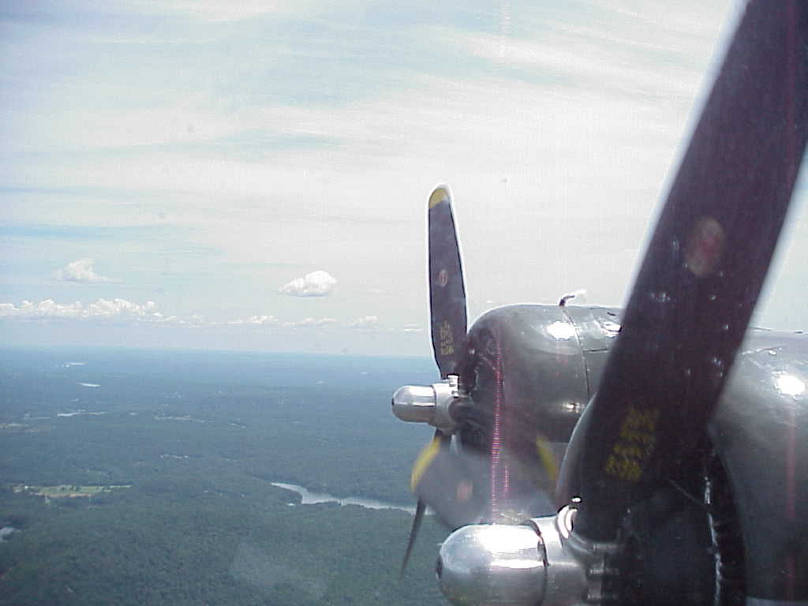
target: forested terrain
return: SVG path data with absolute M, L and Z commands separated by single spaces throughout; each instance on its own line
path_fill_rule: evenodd
M 0 353 L 0 526 L 7 528 L 0 546 L 0 604 L 103 604 L 418 604 L 441 603 L 433 574 L 437 545 L 447 532 L 430 518 L 426 519 L 407 577 L 399 583 L 397 575 L 411 517 L 406 511 L 325 504 L 301 505 L 298 494 L 269 484 L 284 481 L 340 496 L 363 496 L 411 506 L 407 486 L 411 462 L 430 435 L 429 429 L 397 422 L 389 412 L 391 390 L 405 382 L 428 382 L 436 378 L 429 360 L 109 350 L 7 350 Z

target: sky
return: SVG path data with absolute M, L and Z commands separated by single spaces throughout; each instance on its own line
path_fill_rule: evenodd
M 620 0 L 563 2 L 369 2 L 130 0 L 31 2 L 0 0 L 0 336 L 6 344 L 33 346 L 93 345 L 430 356 L 426 272 L 425 217 L 428 194 L 438 183 L 450 185 L 463 256 L 470 320 L 498 304 L 555 302 L 566 293 L 583 289 L 586 304 L 621 305 L 627 296 L 648 231 L 671 180 L 739 10 L 736 2 L 688 0 L 680 3 Z M 754 323 L 778 329 L 806 329 L 808 313 L 801 296 L 808 273 L 808 178 L 803 170 L 786 230 Z

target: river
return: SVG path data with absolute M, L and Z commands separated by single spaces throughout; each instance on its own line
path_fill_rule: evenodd
M 404 511 L 411 514 L 415 513 L 415 506 L 404 506 L 378 500 L 359 497 L 346 497 L 342 498 L 326 493 L 319 493 L 310 491 L 304 487 L 294 484 L 278 482 L 271 482 L 272 485 L 286 490 L 298 493 L 301 497 L 301 504 L 305 505 L 310 504 L 335 502 L 342 506 L 347 505 L 355 505 L 371 509 L 392 509 Z

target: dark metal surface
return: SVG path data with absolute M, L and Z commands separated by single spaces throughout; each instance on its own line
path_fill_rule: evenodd
M 747 334 L 707 429 L 711 444 L 727 473 L 731 495 L 738 515 L 746 553 L 744 578 L 748 595 L 766 599 L 808 599 L 808 334 L 751 329 Z M 557 505 L 563 505 L 581 494 L 581 465 L 593 409 L 587 409 L 573 432 L 562 466 L 556 496 Z
M 748 6 L 675 179 L 631 295 L 623 323 L 592 406 L 591 419 L 584 446 L 581 489 L 583 500 L 574 531 L 594 541 L 613 541 L 628 505 L 643 497 L 668 476 L 702 432 L 720 394 L 758 296 L 787 210 L 808 133 L 808 68 L 805 49 L 808 44 L 808 2 L 766 2 L 754 0 Z
M 729 476 L 742 529 L 746 551 L 746 582 L 748 594 L 759 598 L 772 599 L 808 600 L 808 336 L 760 332 L 748 340 L 733 371 L 709 428 L 710 436 Z
M 565 306 L 564 311 L 575 326 L 583 352 L 589 397 L 594 394 L 608 358 L 609 349 L 619 333 L 622 314 L 622 310 L 614 308 Z

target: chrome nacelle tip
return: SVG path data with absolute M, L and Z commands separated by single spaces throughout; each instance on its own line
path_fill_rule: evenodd
M 598 604 L 615 598 L 604 593 L 604 579 L 614 571 L 605 563 L 618 552 L 618 546 L 613 543 L 595 543 L 578 536 L 572 531 L 576 511 L 573 505 L 561 509 L 557 515 L 534 518 L 521 525 L 490 524 L 465 526 L 452 533 L 442 545 L 436 570 L 441 590 L 452 603 L 467 605 L 582 606 L 586 604 Z
M 450 375 L 446 380 L 429 386 L 405 386 L 398 389 L 394 394 L 392 400 L 392 409 L 396 417 L 404 421 L 426 423 L 438 428 L 447 433 L 451 432 L 456 424 L 452 417 L 450 407 L 460 397 L 457 375 Z
M 465 526 L 452 533 L 442 545 L 436 569 L 441 590 L 450 601 L 456 604 L 493 605 L 526 605 L 541 604 L 546 582 L 546 574 L 542 539 L 534 527 L 526 525 L 511 525 L 489 524 Z
M 434 417 L 437 404 L 435 392 L 432 386 L 403 386 L 397 390 L 393 395 L 392 402 L 392 409 L 396 417 L 403 421 L 412 422 L 430 423 Z

